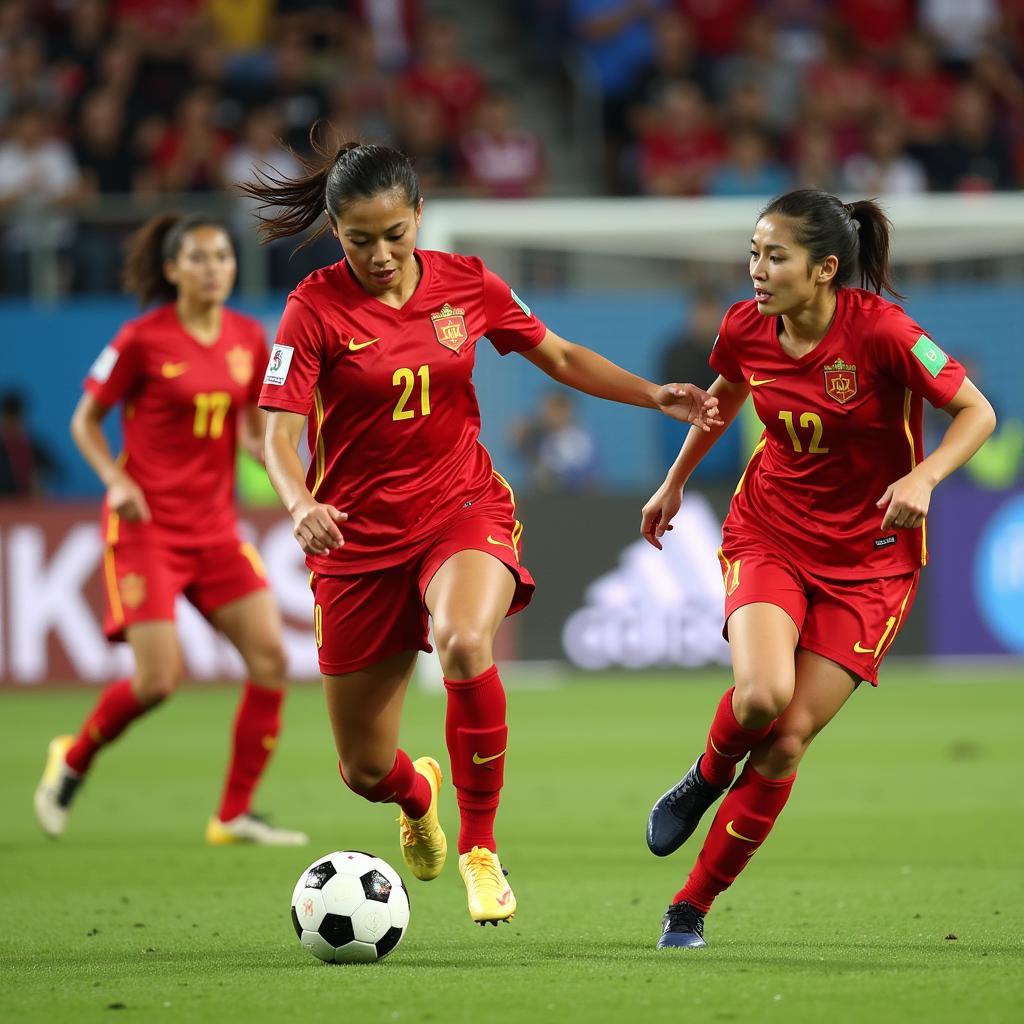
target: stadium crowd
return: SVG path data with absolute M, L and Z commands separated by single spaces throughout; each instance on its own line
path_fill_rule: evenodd
M 550 132 L 542 139 L 511 85 L 488 74 L 494 54 L 469 49 L 460 35 L 460 3 L 401 0 L 0 0 L 0 216 L 3 220 L 3 292 L 23 293 L 28 286 L 32 240 L 41 233 L 66 256 L 66 285 L 80 291 L 106 290 L 116 282 L 122 228 L 84 215 L 100 196 L 119 195 L 158 205 L 165 193 L 226 194 L 257 165 L 288 175 L 309 146 L 309 125 L 323 117 L 334 137 L 388 142 L 411 155 L 427 192 L 510 198 L 540 194 L 550 185 L 550 148 L 572 144 Z M 583 90 L 601 110 L 606 157 L 599 186 L 609 193 L 669 195 L 768 195 L 798 184 L 875 194 L 1015 189 L 1024 183 L 1024 2 L 1014 0 L 527 0 L 494 4 L 492 45 L 561 104 L 565 120 Z M 287 283 L 287 260 L 278 260 L 272 283 Z

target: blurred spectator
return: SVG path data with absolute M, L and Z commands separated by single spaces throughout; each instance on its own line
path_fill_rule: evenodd
M 479 68 L 462 55 L 460 35 L 457 23 L 452 19 L 439 17 L 431 20 L 425 25 L 421 44 L 411 67 L 401 78 L 400 89 L 405 99 L 431 98 L 440 108 L 440 129 L 448 141 L 454 143 L 471 122 L 472 116 L 484 93 L 484 80 Z
M 290 31 L 278 42 L 275 52 L 274 78 L 257 98 L 262 104 L 274 103 L 280 112 L 284 127 L 284 141 L 297 152 L 307 152 L 309 148 L 309 134 L 311 126 L 327 112 L 327 97 L 314 76 L 310 48 L 305 36 L 296 31 Z
M 351 0 L 351 6 L 359 24 L 370 40 L 375 58 L 380 67 L 391 72 L 404 68 L 410 61 L 418 34 L 421 11 L 420 0 Z
M 860 195 L 915 195 L 927 190 L 926 174 L 920 163 L 906 152 L 905 137 L 900 120 L 893 114 L 879 114 L 871 122 L 866 131 L 864 151 L 853 154 L 845 161 L 844 172 L 849 188 Z
M 218 40 L 233 57 L 260 52 L 267 46 L 270 25 L 276 4 L 274 0 L 203 0 L 203 12 Z
M 992 101 L 986 91 L 976 83 L 966 82 L 957 89 L 950 114 L 950 131 L 946 138 L 937 145 L 929 156 L 928 170 L 933 186 L 943 191 L 978 192 L 1012 188 L 1014 184 L 1013 168 L 1009 145 L 996 126 Z
M 861 51 L 883 64 L 895 60 L 900 42 L 914 25 L 914 0 L 838 0 L 836 14 L 843 28 L 850 33 Z
M 482 101 L 475 115 L 475 127 L 463 136 L 458 147 L 462 184 L 469 194 L 492 198 L 520 198 L 538 194 L 544 188 L 545 160 L 542 143 L 536 134 L 521 124 L 516 103 L 512 95 L 501 89 L 493 88 Z
M 887 105 L 893 106 L 903 119 L 909 141 L 917 146 L 934 144 L 945 132 L 955 87 L 954 79 L 940 68 L 934 45 L 926 35 L 916 32 L 908 35 L 903 41 L 898 69 L 888 79 L 883 89 Z
M 754 0 L 675 0 L 676 8 L 692 21 L 699 49 L 707 55 L 718 57 L 734 51 L 739 42 L 743 24 L 754 11 Z
M 841 30 L 828 31 L 825 37 L 825 48 L 821 60 L 809 69 L 805 83 L 807 116 L 824 121 L 830 127 L 839 157 L 844 158 L 861 147 L 861 128 L 877 105 L 879 85 L 879 76 L 873 67 L 860 56 L 852 40 Z
M 761 13 L 746 19 L 741 31 L 742 47 L 735 53 L 725 57 L 717 64 L 715 75 L 715 91 L 718 102 L 723 103 L 740 86 L 745 86 L 759 96 L 764 118 L 758 128 L 776 133 L 788 130 L 800 109 L 800 72 L 795 66 L 780 60 L 776 26 L 771 18 Z
M 768 136 L 752 128 L 741 128 L 730 133 L 727 143 L 728 149 L 726 158 L 712 171 L 708 185 L 709 194 L 720 196 L 774 196 L 786 191 L 790 184 L 790 176 L 788 170 L 774 158 Z
M 152 157 L 161 189 L 168 192 L 198 192 L 224 188 L 224 161 L 227 151 L 227 140 L 217 129 L 213 120 L 213 94 L 208 89 L 199 88 L 185 95 L 179 103 L 175 121 L 165 133 Z
M 966 66 L 978 53 L 986 41 L 994 38 L 1000 27 L 999 0 L 918 0 L 918 15 L 921 27 L 939 41 L 943 57 L 947 64 L 958 70 Z
M 393 135 L 394 78 L 380 67 L 377 60 L 374 39 L 368 30 L 356 27 L 347 38 L 343 69 L 330 88 L 331 120 L 340 112 L 352 120 L 357 139 L 387 144 Z
M 833 136 L 830 126 L 822 122 L 808 119 L 801 123 L 791 143 L 791 161 L 794 186 L 800 187 L 812 187 L 836 194 L 841 193 L 847 186 L 838 163 Z
M 397 146 L 413 160 L 421 186 L 424 190 L 435 191 L 448 189 L 454 184 L 457 160 L 453 146 L 447 139 L 441 106 L 431 95 L 409 96 L 399 107 L 396 128 Z
M 105 0 L 77 0 L 69 5 L 67 16 L 50 40 L 50 60 L 54 63 L 62 84 L 62 90 L 68 97 L 75 98 L 81 95 L 95 78 L 100 54 L 109 37 L 110 27 L 108 6 Z
M 44 445 L 31 436 L 24 419 L 25 405 L 23 397 L 18 392 L 8 392 L 0 396 L 0 499 L 24 499 L 38 497 L 42 494 L 45 481 L 57 472 L 57 464 Z
M 17 107 L 28 105 L 43 107 L 51 111 L 57 110 L 59 94 L 53 73 L 46 63 L 46 50 L 43 38 L 36 34 L 27 34 L 16 39 L 11 46 L 6 60 L 5 73 L 0 76 L 0 124 L 11 117 Z
M 714 125 L 701 92 L 696 86 L 686 83 L 672 83 L 666 87 L 659 101 L 655 118 L 640 142 L 638 162 L 639 178 L 642 191 L 652 195 L 696 195 L 704 192 L 711 172 L 722 156 L 722 141 Z
M 51 135 L 48 112 L 37 106 L 25 105 L 13 111 L 7 140 L 0 145 L 0 210 L 12 216 L 4 234 L 3 257 L 3 289 L 21 293 L 27 289 L 29 275 L 29 255 L 35 239 L 39 238 L 61 251 L 67 251 L 75 227 L 65 211 L 78 201 L 80 182 L 79 173 L 72 151 L 66 143 Z
M 192 45 L 201 38 L 203 29 L 202 0 L 112 0 L 111 7 L 116 28 L 135 43 L 143 54 L 165 61 L 184 59 Z
M 779 59 L 803 69 L 820 59 L 823 47 L 823 30 L 831 14 L 831 0 L 764 0 L 762 10 L 772 18 L 777 28 Z
M 599 462 L 596 442 L 590 433 L 576 421 L 571 395 L 563 391 L 551 391 L 543 395 L 539 409 L 530 417 L 511 426 L 511 443 L 529 467 L 532 486 L 542 492 L 577 492 L 593 489 L 598 483 Z
M 675 10 L 656 11 L 653 17 L 654 41 L 653 59 L 634 76 L 626 96 L 630 131 L 637 136 L 641 135 L 646 129 L 659 97 L 667 85 L 674 82 L 688 82 L 698 86 L 706 98 L 711 96 L 712 65 L 696 51 L 691 27 L 687 19 Z

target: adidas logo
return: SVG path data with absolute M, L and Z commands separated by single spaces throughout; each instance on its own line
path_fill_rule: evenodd
M 711 663 L 729 664 L 729 648 L 722 636 L 723 590 L 717 551 L 721 541 L 721 524 L 704 498 L 688 493 L 673 523 L 674 528 L 661 538 L 664 549 L 659 552 L 640 537 L 621 552 L 617 568 L 593 581 L 585 591 L 585 606 L 571 614 L 563 627 L 562 644 L 567 658 L 575 665 L 589 670 L 610 668 L 695 667 Z

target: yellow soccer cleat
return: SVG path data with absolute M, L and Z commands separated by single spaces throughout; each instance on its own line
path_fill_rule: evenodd
M 414 769 L 426 779 L 430 787 L 431 797 L 427 812 L 420 819 L 411 819 L 403 812 L 399 814 L 400 838 L 403 859 L 415 876 L 421 880 L 432 880 L 440 874 L 445 862 L 447 850 L 447 842 L 438 817 L 438 797 L 442 779 L 441 769 L 436 760 L 430 757 L 422 757 L 413 762 Z
M 49 743 L 45 770 L 34 794 L 34 807 L 37 821 L 44 833 L 52 838 L 58 838 L 64 831 L 71 802 L 83 778 L 72 771 L 66 764 L 66 753 L 75 740 L 71 735 L 57 736 Z
M 511 921 L 517 909 L 516 898 L 508 883 L 497 854 L 483 847 L 475 846 L 469 851 L 459 857 L 459 869 L 467 889 L 469 912 L 472 920 L 482 925 L 490 923 L 496 926 L 501 921 Z
M 225 845 L 239 843 L 270 846 L 303 846 L 309 842 L 306 833 L 275 827 L 258 815 L 246 813 L 237 816 L 226 823 L 212 816 L 208 821 L 205 837 L 209 845 Z

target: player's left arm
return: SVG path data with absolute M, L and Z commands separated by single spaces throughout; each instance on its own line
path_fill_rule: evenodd
M 260 463 L 264 463 L 264 440 L 266 428 L 266 413 L 256 405 L 250 403 L 243 407 L 239 415 L 238 432 L 238 444 L 240 448 Z
M 642 407 L 658 409 L 675 419 L 692 424 L 705 431 L 723 424 L 718 411 L 718 399 L 691 383 L 673 383 L 659 386 L 626 370 L 590 349 L 573 343 L 548 330 L 539 344 L 523 352 L 523 356 L 555 380 L 574 389 L 596 397 Z
M 965 378 L 953 398 L 942 410 L 953 418 L 939 446 L 909 473 L 890 485 L 876 504 L 884 513 L 881 529 L 885 533 L 889 528 L 910 529 L 922 526 L 928 511 L 932 492 L 937 485 L 972 457 L 992 433 L 996 424 L 995 414 L 988 400 L 969 379 Z

